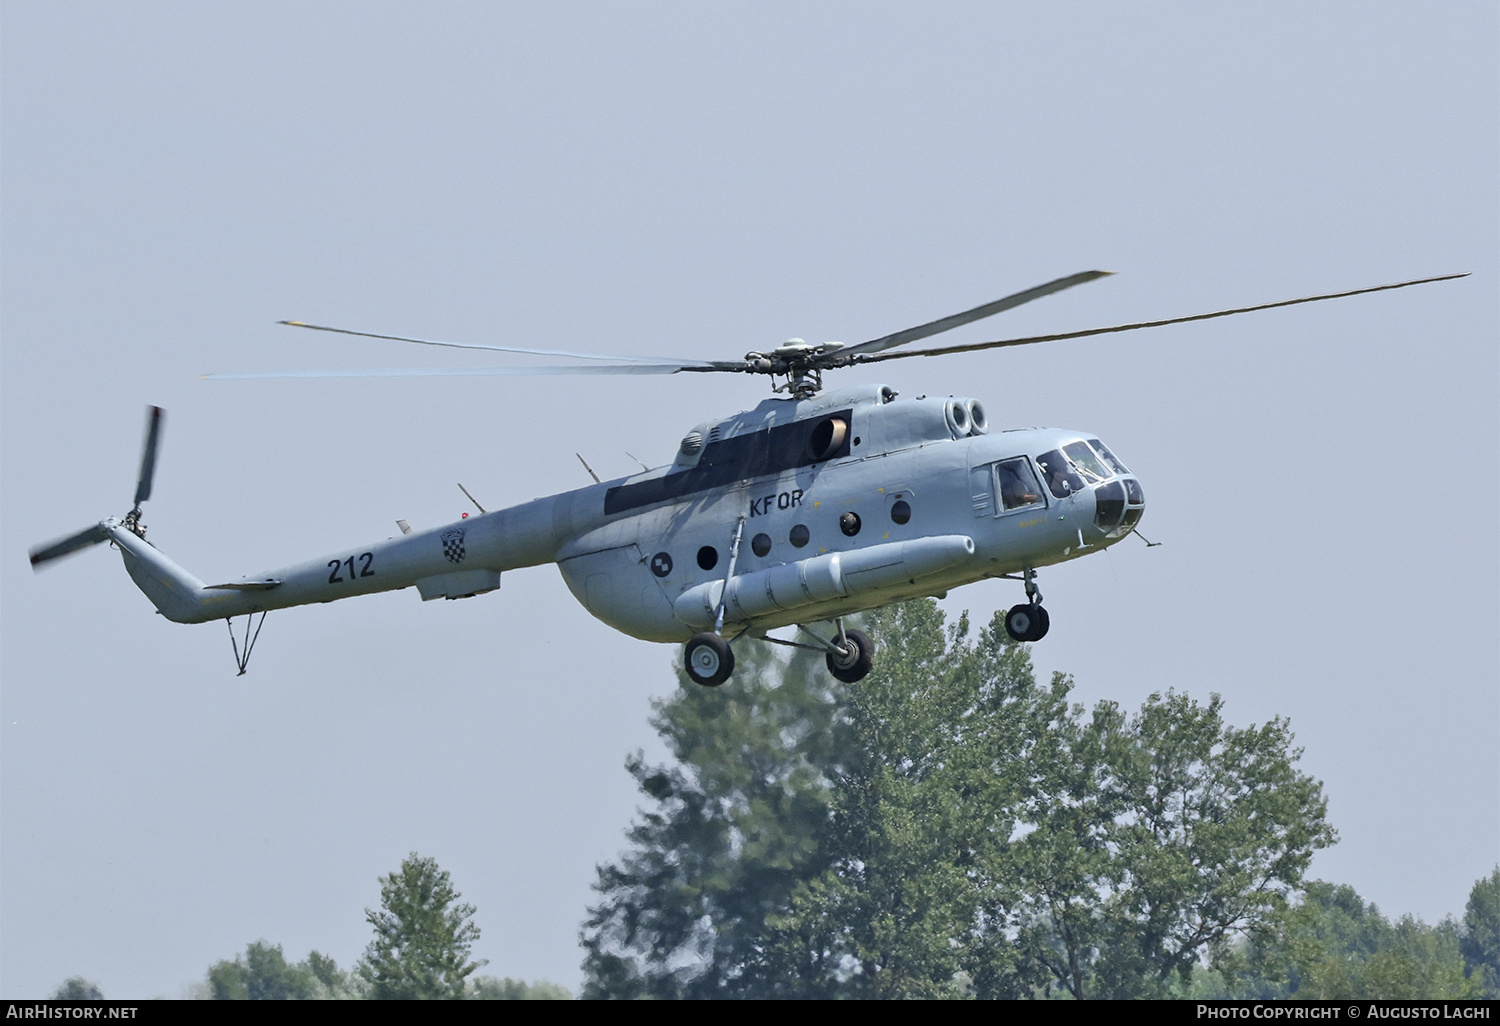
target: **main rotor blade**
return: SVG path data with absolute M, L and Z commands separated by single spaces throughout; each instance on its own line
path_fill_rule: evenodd
M 277 323 L 285 325 L 354 336 L 406 342 L 431 346 L 572 358 L 601 361 L 623 361 L 649 363 L 664 363 L 678 365 L 707 365 L 708 362 L 666 357 L 588 353 L 547 349 L 438 341 L 374 333 L 310 324 L 298 321 L 284 320 Z
M 49 545 L 33 548 L 29 553 L 30 562 L 34 570 L 38 570 L 46 563 L 81 549 L 107 540 L 109 536 L 101 524 L 96 524 L 91 527 Z
M 157 449 L 164 410 L 156 406 L 149 406 L 148 413 L 146 435 L 143 444 L 143 450 L 137 488 L 133 504 L 137 507 L 151 495 Z
M 935 356 L 1071 339 L 1211 319 L 1244 313 L 1403 288 L 1415 285 L 1458 279 L 1470 275 L 1466 272 L 1359 289 L 1168 319 L 1134 323 L 1070 332 L 877 355 L 860 356 L 855 363 L 870 363 L 902 358 Z
M 1109 275 L 1114 273 L 1094 270 L 1064 277 L 957 314 L 866 342 L 836 350 L 838 356 L 874 353 L 950 330 L 993 315 L 1056 292 Z
M 212 373 L 201 375 L 199 380 L 227 380 L 323 378 L 499 376 L 600 375 L 665 375 L 683 372 L 746 372 L 744 362 L 717 364 L 631 364 L 580 366 L 538 366 L 471 368 L 428 368 L 329 370 L 307 370 Z

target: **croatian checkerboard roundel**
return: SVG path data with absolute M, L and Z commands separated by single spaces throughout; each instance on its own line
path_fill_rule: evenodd
M 465 556 L 464 540 L 465 536 L 465 529 L 461 527 L 456 527 L 443 532 L 441 538 L 444 555 L 450 562 L 457 563 L 462 562 Z

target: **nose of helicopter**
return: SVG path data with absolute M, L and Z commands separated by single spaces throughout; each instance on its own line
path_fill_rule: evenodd
M 1132 475 L 1125 475 L 1097 485 L 1093 489 L 1095 504 L 1094 522 L 1096 527 L 1108 537 L 1114 539 L 1122 538 L 1135 528 L 1144 513 L 1144 492 L 1138 479 Z

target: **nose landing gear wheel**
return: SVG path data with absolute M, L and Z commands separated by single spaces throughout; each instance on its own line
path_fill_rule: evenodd
M 838 680 L 845 683 L 855 683 L 864 678 L 870 672 L 873 662 L 873 642 L 864 632 L 854 629 L 848 629 L 844 633 L 848 651 L 842 655 L 831 652 L 826 655 L 826 664 L 830 673 Z
M 728 643 L 716 634 L 704 632 L 694 636 L 685 647 L 684 657 L 686 671 L 693 681 L 706 687 L 716 687 L 728 679 L 734 669 L 734 657 Z
M 1041 640 L 1047 633 L 1050 626 L 1050 617 L 1041 605 L 1027 603 L 1012 607 L 1008 612 L 1005 619 L 1005 627 L 1011 638 L 1018 642 L 1033 642 Z

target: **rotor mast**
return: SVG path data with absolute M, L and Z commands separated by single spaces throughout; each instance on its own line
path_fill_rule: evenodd
M 811 344 L 800 338 L 792 338 L 769 354 L 752 351 L 745 356 L 745 371 L 749 373 L 765 374 L 772 377 L 772 393 L 788 392 L 795 399 L 811 398 L 823 389 L 822 369 L 833 364 L 826 358 L 844 346 L 842 342 L 828 342 L 820 344 Z M 777 377 L 783 378 L 778 384 Z

